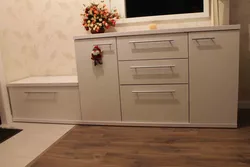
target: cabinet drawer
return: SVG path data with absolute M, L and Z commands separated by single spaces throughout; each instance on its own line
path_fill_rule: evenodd
M 13 116 L 15 118 L 31 119 L 54 120 L 81 120 L 79 97 L 78 88 L 76 87 L 13 87 L 8 89 L 9 91 L 12 108 Z
M 179 34 L 175 34 L 153 35 L 140 36 L 126 37 L 120 37 L 117 39 L 118 51 L 118 59 L 121 60 L 133 60 L 154 59 L 176 58 L 187 58 L 188 56 L 188 45 L 187 41 L 188 41 L 187 35 L 186 33 L 183 33 Z
M 156 60 L 134 61 L 120 61 L 119 63 L 120 83 L 123 84 L 148 84 L 181 83 L 188 83 L 188 60 L 186 59 L 176 59 L 172 60 Z
M 188 85 L 154 85 L 156 86 L 148 85 L 139 86 L 121 86 L 121 95 L 122 111 L 122 115 L 123 121 L 138 122 L 177 122 L 188 123 Z

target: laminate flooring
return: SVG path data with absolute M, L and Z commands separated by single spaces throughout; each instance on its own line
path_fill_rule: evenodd
M 250 167 L 250 127 L 246 126 L 238 129 L 205 129 L 183 128 L 160 128 L 138 127 L 122 127 L 100 126 L 77 126 L 45 153 L 36 161 L 30 166 L 35 167 Z

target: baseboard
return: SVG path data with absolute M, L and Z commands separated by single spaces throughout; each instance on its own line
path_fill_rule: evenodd
M 69 124 L 88 125 L 98 125 L 103 126 L 101 125 L 112 126 L 126 126 L 145 127 L 161 127 L 180 128 L 237 128 L 237 123 L 193 123 L 181 122 L 175 123 L 167 122 L 169 123 L 161 122 L 157 123 L 153 122 L 130 122 L 110 121 L 84 121 L 78 120 L 80 121 L 75 120 L 69 121 L 71 120 L 48 120 L 36 119 L 14 118 L 13 121 L 16 122 L 20 122 L 39 123 L 58 124 Z
M 72 125 L 81 124 L 82 121 L 80 120 L 55 120 L 39 119 L 23 118 L 13 118 L 13 122 L 31 123 L 37 123 L 52 124 L 67 124 Z
M 239 109 L 250 109 L 250 101 L 239 101 L 238 106 Z

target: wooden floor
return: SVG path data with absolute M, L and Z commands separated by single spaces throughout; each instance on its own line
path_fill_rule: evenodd
M 76 126 L 73 130 L 60 141 L 52 147 L 31 166 L 34 167 L 250 167 L 250 127 L 246 127 L 238 129 L 207 129 L 173 128 L 151 128 L 129 127 L 112 127 L 90 126 Z

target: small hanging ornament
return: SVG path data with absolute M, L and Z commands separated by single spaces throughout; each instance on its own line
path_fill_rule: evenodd
M 97 66 L 98 64 L 102 65 L 103 64 L 102 59 L 103 55 L 102 50 L 98 47 L 100 46 L 94 46 L 93 51 L 92 49 L 92 54 L 91 58 L 94 62 L 94 65 Z

